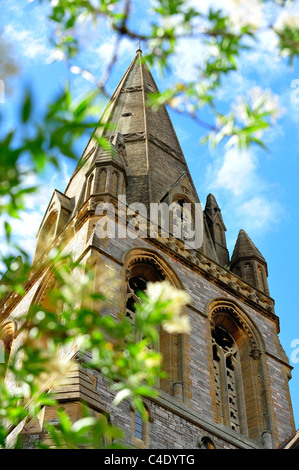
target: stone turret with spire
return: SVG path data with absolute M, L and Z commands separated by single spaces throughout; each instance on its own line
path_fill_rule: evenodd
M 205 213 L 208 227 L 214 244 L 217 257 L 219 264 L 223 266 L 229 266 L 229 255 L 226 244 L 226 235 L 225 237 L 226 228 L 224 224 L 220 209 L 215 198 L 212 194 L 209 194 L 207 198 L 205 209 Z
M 232 256 L 230 265 L 231 271 L 244 279 L 249 284 L 268 295 L 269 293 L 267 278 L 268 275 L 267 264 L 264 258 L 260 252 L 244 230 L 240 230 Z

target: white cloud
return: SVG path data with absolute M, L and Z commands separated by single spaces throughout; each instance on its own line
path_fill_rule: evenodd
M 94 49 L 93 53 L 100 58 L 104 67 L 108 65 L 113 55 L 116 41 L 116 35 L 113 36 L 111 36 L 108 40 L 99 45 Z M 121 58 L 122 54 L 131 55 L 133 59 L 137 47 L 133 42 L 126 38 L 123 38 L 120 43 L 118 47 L 117 52 L 119 59 Z
M 109 62 L 110 61 L 114 50 L 115 44 L 115 38 L 110 38 L 95 49 L 94 52 L 101 60 L 103 65 L 107 66 Z
M 280 222 L 283 215 L 283 208 L 277 199 L 274 186 L 268 182 L 260 173 L 259 168 L 259 161 L 256 155 L 252 149 L 240 152 L 237 148 L 231 148 L 225 152 L 224 156 L 217 157 L 214 163 L 209 166 L 207 176 L 207 192 L 212 192 L 216 197 L 223 201 L 224 214 L 225 222 L 230 229 L 236 229 L 243 228 L 252 235 L 257 234 L 266 233 L 272 228 Z
M 281 221 L 282 213 L 282 207 L 277 201 L 269 199 L 264 196 L 256 196 L 246 201 L 237 208 L 236 213 L 244 229 L 250 233 L 255 233 L 266 232 L 274 228 Z
M 9 24 L 4 27 L 3 36 L 8 42 L 17 46 L 22 56 L 31 59 L 37 59 L 43 56 L 45 57 L 49 55 L 50 49 L 47 44 L 46 37 L 37 33 L 30 29 L 20 29 L 12 24 Z
M 218 160 L 215 168 L 212 174 L 213 181 L 211 183 L 211 187 L 214 189 L 223 189 L 230 192 L 235 196 L 240 196 L 246 193 L 256 185 L 258 181 L 258 177 L 256 172 L 257 166 L 257 159 L 253 152 L 248 150 L 246 151 L 240 151 L 235 148 L 230 148 L 225 154 L 223 159 Z
M 204 47 L 202 43 L 195 39 L 187 39 L 183 38 L 178 42 L 177 51 L 171 62 L 172 69 L 176 79 L 177 80 L 189 81 L 194 80 L 198 77 L 198 67 L 204 63 L 205 58 L 207 55 L 207 46 Z

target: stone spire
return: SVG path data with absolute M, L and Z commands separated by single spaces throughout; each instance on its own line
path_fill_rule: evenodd
M 104 136 L 112 143 L 117 134 L 121 135 L 125 149 L 127 161 L 126 173 L 127 179 L 126 195 L 128 204 L 135 202 L 143 203 L 148 207 L 151 202 L 159 202 L 172 187 L 185 171 L 195 197 L 199 203 L 197 194 L 176 134 L 165 106 L 156 111 L 145 105 L 149 93 L 157 92 L 158 88 L 148 68 L 143 59 L 141 50 L 138 49 L 134 58 L 112 96 L 106 108 L 100 121 L 101 125 L 94 133 L 99 137 Z M 93 135 L 82 155 L 80 163 L 86 163 L 75 171 L 65 192 L 68 197 L 77 197 L 79 180 L 84 178 L 78 174 L 89 172 L 91 163 L 102 151 Z
M 210 193 L 207 198 L 205 209 L 205 213 L 208 227 L 214 244 L 219 264 L 223 266 L 228 266 L 229 262 L 229 255 L 226 244 L 226 234 L 225 236 L 226 228 L 222 218 L 221 211 L 214 196 Z
M 230 266 L 231 267 L 231 271 L 238 275 L 251 285 L 269 295 L 269 292 L 267 280 L 268 273 L 266 261 L 248 235 L 244 230 L 240 230 L 233 253 Z
M 134 203 L 142 203 L 149 209 L 150 204 L 164 202 L 170 205 L 174 202 L 200 203 L 199 198 L 176 134 L 165 105 L 156 110 L 146 105 L 149 94 L 158 92 L 158 88 L 142 56 L 142 52 L 139 47 L 134 58 L 115 90 L 99 122 L 99 126 L 94 131 L 69 182 L 63 195 L 59 194 L 56 201 L 45 214 L 45 221 L 50 221 L 53 228 L 53 238 L 55 238 L 66 223 L 74 217 L 76 229 L 93 213 L 100 202 L 116 202 L 118 196 L 125 195 L 127 205 Z M 225 242 L 218 240 L 216 233 L 218 224 L 221 229 L 221 235 L 226 230 L 221 217 L 220 210 L 215 211 L 210 211 L 210 223 L 216 227 L 211 233 L 204 213 L 204 227 L 202 253 L 225 267 L 228 263 L 228 255 Z M 104 147 L 99 145 L 99 138 L 104 138 L 108 144 Z M 60 214 L 61 200 L 66 208 L 61 219 Z M 57 223 L 57 213 L 60 218 Z

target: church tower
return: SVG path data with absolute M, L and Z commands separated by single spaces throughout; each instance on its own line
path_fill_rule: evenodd
M 155 448 L 226 448 L 247 449 L 276 448 L 295 431 L 288 381 L 291 376 L 291 367 L 279 341 L 279 320 L 268 290 L 266 261 L 245 232 L 241 229 L 231 260 L 226 245 L 226 228 L 216 198 L 209 193 L 202 216 L 202 246 L 189 248 L 184 242 L 184 233 L 179 239 L 171 230 L 168 237 L 160 235 L 143 237 L 130 236 L 100 239 L 95 228 L 101 216 L 97 211 L 98 204 L 108 203 L 117 208 L 120 195 L 128 206 L 141 203 L 149 210 L 151 203 L 176 203 L 179 208 L 190 203 L 192 218 L 195 205 L 200 202 L 178 139 L 165 106 L 155 111 L 146 106 L 147 94 L 159 90 L 144 60 L 140 49 L 113 94 L 101 119 L 101 125 L 91 137 L 64 193 L 55 190 L 39 229 L 34 259 L 35 273 L 28 282 L 23 296 L 12 295 L 2 307 L 0 325 L 7 333 L 9 344 L 13 344 L 20 314 L 28 309 L 32 302 L 43 303 L 51 281 L 46 270 L 39 269 L 49 249 L 58 245 L 78 258 L 88 259 L 95 268 L 101 264 L 115 271 L 118 282 L 111 314 L 133 314 L 131 305 L 136 289 L 136 279 L 146 282 L 167 279 L 171 284 L 188 292 L 192 299 L 188 311 L 191 328 L 190 334 L 176 335 L 160 333 L 160 348 L 167 377 L 159 382 L 159 397 L 144 399 L 150 418 L 146 426 L 142 425 L 128 403 L 124 402 L 117 408 L 112 405 L 105 381 L 98 371 L 81 369 L 79 363 L 68 374 L 57 390 L 57 396 L 64 408 L 77 417 L 82 400 L 97 412 L 108 412 L 112 422 L 124 429 L 128 446 Z M 30 443 L 30 436 L 44 433 L 43 419 L 50 418 L 46 410 L 42 420 L 23 429 Z M 104 149 L 100 147 L 96 137 L 105 136 L 110 144 Z

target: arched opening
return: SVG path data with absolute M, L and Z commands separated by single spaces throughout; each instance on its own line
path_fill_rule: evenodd
M 210 305 L 211 337 L 214 381 L 214 401 L 216 413 L 216 421 L 221 423 L 242 434 L 254 439 L 259 439 L 263 431 L 268 428 L 270 424 L 267 420 L 265 410 L 268 409 L 265 376 L 262 355 L 263 345 L 254 325 L 244 312 L 231 301 L 223 300 L 215 300 Z
M 112 174 L 111 189 L 111 193 L 115 196 L 117 196 L 118 187 L 119 175 L 117 171 L 113 171 Z
M 220 245 L 225 246 L 224 232 L 219 223 L 216 223 L 215 230 L 215 243 L 218 243 Z
M 255 282 L 254 272 L 253 268 L 252 263 L 248 262 L 246 262 L 244 266 L 244 275 L 246 282 L 248 282 L 250 285 L 255 286 L 256 283 Z
M 87 182 L 86 191 L 85 200 L 88 200 L 91 194 L 92 194 L 93 186 L 94 174 L 92 174 L 88 177 Z
M 215 379 L 217 405 L 221 416 L 222 422 L 237 432 L 241 432 L 241 425 L 246 430 L 246 423 L 243 423 L 244 419 L 242 415 L 244 406 L 243 401 L 243 386 L 241 377 L 239 352 L 236 343 L 233 338 L 224 327 L 217 324 L 212 332 L 213 355 L 213 359 Z
M 99 171 L 98 182 L 98 192 L 100 193 L 104 193 L 106 190 L 107 172 L 107 170 L 106 169 L 102 169 Z
M 149 263 L 145 262 L 138 262 L 131 267 L 130 272 L 127 283 L 127 292 L 126 315 L 133 321 L 135 309 L 135 304 L 139 301 L 138 292 L 142 291 L 143 292 L 145 291 L 148 282 L 154 282 L 161 281 L 165 278 L 161 272 L 154 268 L 154 266 Z
M 171 205 L 170 228 L 170 232 L 177 238 L 188 240 L 193 239 L 193 234 L 195 222 L 195 218 L 194 205 L 189 199 L 181 195 L 177 195 L 173 197 Z
M 257 271 L 258 283 L 257 288 L 267 293 L 268 291 L 267 284 L 265 280 L 265 275 L 264 270 L 261 265 L 258 265 L 257 267 Z
M 40 232 L 36 249 L 36 253 L 34 259 L 36 261 L 46 252 L 47 252 L 50 246 L 56 235 L 56 231 L 58 215 L 58 211 L 56 210 L 50 213 L 47 218 Z
M 139 291 L 145 291 L 148 282 L 157 282 L 167 280 L 174 285 L 181 288 L 179 281 L 169 267 L 159 256 L 152 252 L 140 252 L 140 250 L 132 250 L 127 257 L 125 264 L 127 267 L 127 283 L 126 316 L 134 323 L 135 304 L 140 301 L 138 294 Z M 162 356 L 162 365 L 163 371 L 167 373 L 167 378 L 161 378 L 159 382 L 159 388 L 165 392 L 183 401 L 185 394 L 184 386 L 186 370 L 183 366 L 183 351 L 184 335 L 180 334 L 170 334 L 160 327 L 159 334 L 159 351 Z
M 135 413 L 134 434 L 136 439 L 144 440 L 144 427 L 142 417 L 139 411 L 136 410 Z
M 216 447 L 214 443 L 208 436 L 203 436 L 198 443 L 199 447 L 202 449 L 216 449 Z
M 141 414 L 138 410 L 131 407 L 132 427 L 132 440 L 134 445 L 138 448 L 146 448 L 149 444 L 150 426 L 153 421 L 153 417 L 148 406 L 143 402 L 144 410 L 146 417 L 143 418 Z

